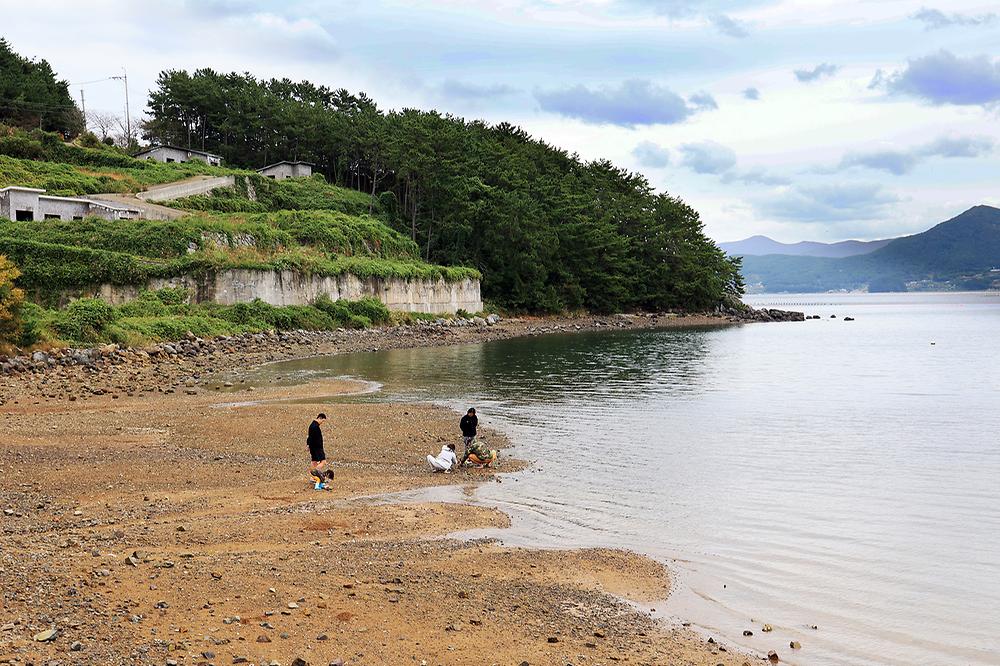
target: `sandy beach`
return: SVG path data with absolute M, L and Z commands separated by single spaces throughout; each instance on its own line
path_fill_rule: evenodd
M 332 664 L 648 664 L 743 664 L 756 660 L 672 623 L 656 622 L 636 604 L 654 605 L 669 594 L 670 573 L 656 561 L 623 551 L 535 551 L 502 547 L 494 542 L 441 538 L 460 529 L 507 526 L 510 518 L 497 511 L 455 504 L 377 502 L 372 496 L 436 484 L 461 484 L 472 492 L 479 483 L 515 482 L 504 474 L 524 467 L 501 433 L 485 431 L 482 437 L 503 453 L 499 471 L 468 469 L 448 476 L 428 473 L 423 458 L 457 437 L 457 414 L 428 405 L 311 403 L 308 398 L 358 391 L 357 382 L 335 381 L 291 387 L 241 387 L 223 393 L 204 386 L 210 373 L 184 384 L 183 367 L 168 380 L 188 389 L 166 394 L 156 379 L 156 364 L 117 364 L 89 375 L 89 386 L 130 378 L 135 390 L 87 391 L 85 400 L 68 400 L 80 387 L 72 372 L 6 377 L 3 388 L 0 564 L 4 605 L 0 622 L 0 664 Z M 332 491 L 312 491 L 306 480 L 305 427 L 320 409 L 330 413 L 326 450 L 338 474 Z M 248 364 L 303 351 L 291 344 L 279 354 L 267 349 L 243 362 Z

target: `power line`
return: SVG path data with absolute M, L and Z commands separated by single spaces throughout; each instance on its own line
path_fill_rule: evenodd
M 108 77 L 104 78 L 90 81 L 80 82 L 75 82 L 68 84 L 71 86 L 79 86 L 92 84 L 107 81 L 114 79 L 114 77 Z

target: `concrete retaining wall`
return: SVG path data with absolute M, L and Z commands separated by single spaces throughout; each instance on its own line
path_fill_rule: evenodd
M 465 280 L 453 283 L 442 280 L 362 278 L 352 275 L 343 275 L 331 277 L 309 276 L 289 271 L 269 271 L 236 269 L 222 271 L 213 275 L 193 277 L 189 276 L 167 279 L 155 279 L 143 286 L 123 286 L 106 284 L 84 295 L 99 297 L 113 304 L 120 304 L 136 299 L 142 289 L 158 289 L 166 287 L 183 287 L 191 290 L 194 302 L 215 302 L 227 305 L 260 299 L 274 306 L 310 304 L 323 293 L 334 299 L 356 300 L 367 297 L 376 297 L 391 310 L 428 313 L 454 313 L 461 308 L 469 313 L 483 311 L 479 280 Z
M 234 185 L 234 175 L 182 181 L 151 188 L 144 192 L 137 193 L 138 198 L 149 201 L 164 201 L 208 193 L 217 188 L 224 187 L 230 187 Z

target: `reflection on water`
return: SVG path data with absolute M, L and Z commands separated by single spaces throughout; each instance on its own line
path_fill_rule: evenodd
M 501 534 L 504 541 L 538 546 L 621 545 L 673 561 L 681 580 L 669 610 L 757 650 L 777 649 L 790 663 L 1000 664 L 1000 458 L 998 401 L 1000 358 L 994 351 L 1000 299 L 969 295 L 809 296 L 800 300 L 824 320 L 703 330 L 557 335 L 486 344 L 319 358 L 270 366 L 266 372 L 292 382 L 317 374 L 361 377 L 383 384 L 382 398 L 432 400 L 462 409 L 474 404 L 484 422 L 505 429 L 534 466 L 508 483 L 483 486 L 476 500 L 501 507 L 514 515 L 514 528 Z M 775 632 L 742 639 L 752 617 L 775 626 Z M 800 640 L 804 648 L 792 656 L 787 641 Z M 796 297 L 780 296 L 781 304 L 795 306 Z
M 520 340 L 513 346 L 508 343 L 454 346 L 429 349 L 401 349 L 377 353 L 311 358 L 267 366 L 260 374 L 268 379 L 279 375 L 284 382 L 302 381 L 321 376 L 344 376 L 372 380 L 384 385 L 389 396 L 422 397 L 438 401 L 460 396 L 471 400 L 497 400 L 525 403 L 578 402 L 581 395 L 603 396 L 612 401 L 629 400 L 620 387 L 632 387 L 636 398 L 651 392 L 688 393 L 703 390 L 706 359 L 712 341 L 696 330 L 686 330 L 665 338 L 599 333 L 542 336 Z

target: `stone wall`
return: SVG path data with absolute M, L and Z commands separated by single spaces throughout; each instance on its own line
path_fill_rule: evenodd
M 324 293 L 332 299 L 356 300 L 367 297 L 379 298 L 390 310 L 439 314 L 454 313 L 460 309 L 471 313 L 483 311 L 479 280 L 466 280 L 452 283 L 444 280 L 380 278 L 361 278 L 348 274 L 332 277 L 310 276 L 290 271 L 276 271 L 232 269 L 205 276 L 184 276 L 167 279 L 155 279 L 142 286 L 123 286 L 106 284 L 83 295 L 99 297 L 113 304 L 120 304 L 135 299 L 142 289 L 158 289 L 166 287 L 183 287 L 189 289 L 195 302 L 215 302 L 227 305 L 251 301 L 257 298 L 276 306 L 309 304 Z

